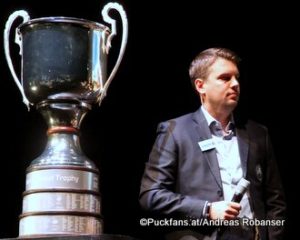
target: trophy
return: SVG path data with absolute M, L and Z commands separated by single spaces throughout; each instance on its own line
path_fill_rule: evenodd
M 126 14 L 122 6 L 116 3 L 107 3 L 102 10 L 103 20 L 110 25 L 111 29 L 105 25 L 83 19 L 67 17 L 51 17 L 39 18 L 30 20 L 28 13 L 23 10 L 13 12 L 6 23 L 4 34 L 5 55 L 14 80 L 22 95 L 23 101 L 29 109 L 33 105 L 42 114 L 48 125 L 48 141 L 44 152 L 32 162 L 27 169 L 25 190 L 23 194 L 23 207 L 19 222 L 19 237 L 33 238 L 38 236 L 71 235 L 100 235 L 103 230 L 103 221 L 101 215 L 101 200 L 99 192 L 99 171 L 93 162 L 84 155 L 81 149 L 79 141 L 79 131 L 82 120 L 93 104 L 100 104 L 105 96 L 108 88 L 122 60 L 127 42 L 128 30 L 128 24 Z M 122 23 L 122 39 L 118 57 L 109 77 L 106 77 L 107 59 L 112 39 L 116 34 L 116 21 L 107 15 L 112 9 L 116 10 L 120 15 Z M 19 81 L 10 56 L 10 32 L 15 21 L 19 16 L 24 20 L 15 30 L 15 42 L 20 46 L 21 64 L 21 77 Z

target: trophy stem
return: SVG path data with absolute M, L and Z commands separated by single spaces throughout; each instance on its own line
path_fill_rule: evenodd
M 77 101 L 68 101 L 48 100 L 38 105 L 38 109 L 47 121 L 49 127 L 47 132 L 48 140 L 46 147 L 43 153 L 31 163 L 27 170 L 26 181 L 26 189 L 23 195 L 23 209 L 20 218 L 20 231 L 19 235 L 22 237 L 32 237 L 40 235 L 98 235 L 102 233 L 102 225 L 99 188 L 99 172 L 95 164 L 84 155 L 81 149 L 79 139 L 79 130 L 81 122 L 86 113 L 91 108 L 88 104 Z
M 45 150 L 39 157 L 32 161 L 30 168 L 34 168 L 44 166 L 61 165 L 75 166 L 93 169 L 97 169 L 94 163 L 84 155 L 81 149 L 79 139 L 79 130 L 82 120 L 87 112 L 91 107 L 89 104 L 78 101 L 68 101 L 48 100 L 38 104 L 37 108 L 41 113 L 47 122 L 49 128 L 47 132 L 48 136 L 48 141 Z
M 58 126 L 56 127 L 52 127 L 47 130 L 47 135 L 50 135 L 56 133 L 71 133 L 78 134 L 79 131 L 80 130 L 73 127 L 63 126 Z

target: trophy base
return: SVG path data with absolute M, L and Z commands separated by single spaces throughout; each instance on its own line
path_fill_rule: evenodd
M 34 238 L 42 236 L 82 236 L 91 235 L 96 236 L 102 234 L 103 225 L 103 221 L 101 217 L 100 200 L 98 189 L 99 176 L 97 170 L 88 168 L 69 166 L 37 166 L 28 168 L 26 179 L 26 190 L 23 194 L 23 210 L 20 216 L 19 229 L 19 238 Z

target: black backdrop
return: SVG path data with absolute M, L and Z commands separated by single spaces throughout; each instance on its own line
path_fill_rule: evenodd
M 238 109 L 240 116 L 249 117 L 268 126 L 275 149 L 286 192 L 289 210 L 287 226 L 288 232 L 286 239 L 290 239 L 295 230 L 296 220 L 293 216 L 296 203 L 295 191 L 290 191 L 291 187 L 298 183 L 295 163 L 299 158 L 297 152 L 296 141 L 292 138 L 299 136 L 299 126 L 298 119 L 295 115 L 299 108 L 296 104 L 299 102 L 295 93 L 297 82 L 299 78 L 297 62 L 299 58 L 296 17 L 293 13 L 294 6 L 282 3 L 267 5 L 248 3 L 239 4 L 214 2 L 210 4 L 203 1 L 135 1 L 119 1 L 124 7 L 129 19 L 129 36 L 127 49 L 119 70 L 100 108 L 96 106 L 88 114 L 82 124 L 81 144 L 86 155 L 96 163 L 101 172 L 101 187 L 106 233 L 130 235 L 136 237 L 153 239 L 150 229 L 139 225 L 139 220 L 144 214 L 140 209 L 138 203 L 138 191 L 143 168 L 155 137 L 155 130 L 158 122 L 195 110 L 198 106 L 198 101 L 189 83 L 188 72 L 189 63 L 198 52 L 206 48 L 216 46 L 227 47 L 237 52 L 242 58 L 242 98 Z M 46 142 L 46 124 L 38 113 L 33 109 L 28 112 L 13 81 L 1 50 L 1 124 L 2 128 L 0 190 L 1 194 L 0 237 L 15 237 L 18 233 L 18 216 L 21 212 L 22 196 L 24 189 L 25 171 L 30 162 L 42 152 Z M 13 11 L 21 9 L 27 10 L 32 18 L 51 16 L 71 16 L 102 22 L 100 14 L 102 7 L 109 1 L 66 1 L 62 0 L 40 1 L 2 0 L 0 4 L 0 28 L 3 32 L 7 18 Z M 109 58 L 111 68 L 117 55 L 119 40 L 115 38 Z M 18 64 L 17 46 L 12 43 L 14 63 Z

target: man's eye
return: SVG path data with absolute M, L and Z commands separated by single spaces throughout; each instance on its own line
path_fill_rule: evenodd
M 225 81 L 230 81 L 231 80 L 231 76 L 227 75 L 222 75 L 222 77 L 221 75 L 219 79 Z

